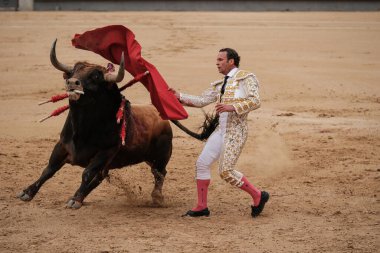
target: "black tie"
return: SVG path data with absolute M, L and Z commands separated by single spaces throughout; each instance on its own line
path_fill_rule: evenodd
M 225 91 L 225 87 L 227 82 L 227 79 L 230 77 L 226 75 L 224 78 L 224 80 L 221 90 L 221 94 L 223 95 Z

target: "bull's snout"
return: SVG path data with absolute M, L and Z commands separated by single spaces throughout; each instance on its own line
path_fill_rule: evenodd
M 70 79 L 66 79 L 66 85 L 74 86 L 78 86 L 82 84 L 81 83 L 79 79 L 75 78 L 68 78 Z
M 83 87 L 80 80 L 76 78 L 68 78 L 70 79 L 66 79 L 66 90 L 69 96 L 69 99 L 72 100 L 77 100 L 79 99 L 81 94 L 84 94 L 83 89 Z

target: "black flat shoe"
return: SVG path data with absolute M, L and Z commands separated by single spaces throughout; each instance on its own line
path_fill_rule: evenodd
M 205 209 L 198 211 L 194 211 L 190 210 L 185 213 L 187 214 L 182 215 L 182 217 L 186 216 L 195 217 L 199 217 L 204 216 L 208 217 L 210 214 L 210 210 L 209 212 L 208 208 L 205 208 Z
M 260 215 L 260 214 L 263 210 L 266 203 L 269 199 L 270 194 L 262 190 L 261 195 L 260 202 L 258 206 L 251 206 L 252 211 L 251 212 L 251 216 L 255 218 L 256 217 Z

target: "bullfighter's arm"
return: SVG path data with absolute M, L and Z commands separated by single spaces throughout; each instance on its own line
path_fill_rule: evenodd
M 218 96 L 218 92 L 215 86 L 211 85 L 213 86 L 203 92 L 202 95 L 198 96 L 191 95 L 182 93 L 180 93 L 180 96 L 179 101 L 183 104 L 187 106 L 196 107 L 200 108 L 212 103 L 216 101 Z
M 249 75 L 248 77 L 240 81 L 244 88 L 244 90 L 246 94 L 246 98 L 242 101 L 233 104 L 233 106 L 237 114 L 241 114 L 248 113 L 248 112 L 259 108 L 260 106 L 259 89 L 259 85 L 258 81 L 254 75 Z

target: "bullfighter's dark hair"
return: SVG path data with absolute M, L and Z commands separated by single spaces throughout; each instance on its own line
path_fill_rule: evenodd
M 229 48 L 223 48 L 218 51 L 220 52 L 226 52 L 227 54 L 227 60 L 233 59 L 234 61 L 234 65 L 237 67 L 239 67 L 240 61 L 240 57 L 236 51 L 236 50 Z

